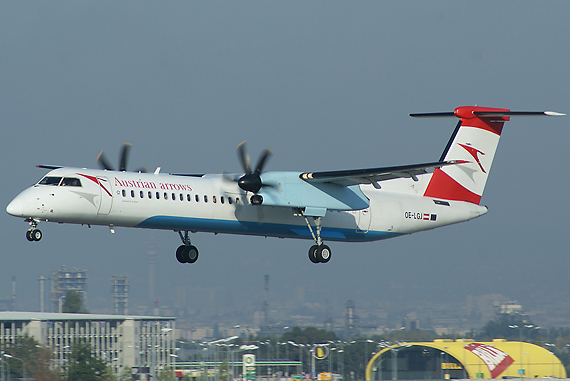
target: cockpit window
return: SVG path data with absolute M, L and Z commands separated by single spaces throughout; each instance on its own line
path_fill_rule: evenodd
M 57 186 L 60 182 L 62 178 L 61 177 L 57 177 L 47 176 L 43 178 L 38 184 L 43 185 L 48 185 Z
M 67 186 L 80 187 L 82 186 L 80 180 L 81 179 L 69 177 L 64 177 L 61 183 L 61 186 Z

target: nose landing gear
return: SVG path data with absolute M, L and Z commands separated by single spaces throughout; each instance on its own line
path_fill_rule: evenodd
M 32 219 L 30 220 L 29 221 L 30 227 L 26 233 L 26 237 L 28 241 L 39 241 L 41 240 L 43 235 L 41 231 L 42 230 L 37 229 L 37 224 L 38 226 L 39 221 Z

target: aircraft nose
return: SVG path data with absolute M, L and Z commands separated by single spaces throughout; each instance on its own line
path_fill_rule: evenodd
M 16 198 L 10 202 L 6 208 L 7 213 L 13 216 L 23 216 L 24 212 L 24 205 L 22 201 L 20 199 Z

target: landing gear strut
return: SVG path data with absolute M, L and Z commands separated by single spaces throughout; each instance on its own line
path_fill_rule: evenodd
M 181 263 L 194 263 L 198 258 L 198 250 L 195 246 L 191 245 L 189 235 L 189 231 L 184 231 L 184 236 L 181 231 L 177 231 L 184 245 L 179 246 L 176 251 L 176 259 Z
M 30 227 L 26 233 L 26 237 L 28 241 L 40 241 L 42 238 L 42 233 L 38 228 L 37 230 L 38 221 L 32 219 L 29 221 Z
M 316 245 L 311 246 L 308 254 L 309 258 L 312 263 L 326 263 L 330 260 L 331 256 L 331 250 L 328 246 L 324 244 L 321 237 L 322 221 L 322 217 L 313 217 L 315 222 L 316 235 L 307 217 L 303 215 L 313 238 L 315 241 Z

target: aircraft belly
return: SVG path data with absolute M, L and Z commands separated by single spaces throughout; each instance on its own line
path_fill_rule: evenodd
M 291 208 L 245 205 L 223 215 L 216 213 L 216 218 L 193 215 L 183 215 L 178 213 L 169 215 L 163 214 L 150 217 L 139 223 L 134 227 L 171 230 L 221 233 L 230 234 L 307 239 L 313 239 L 303 217 L 294 215 Z M 359 215 L 353 212 L 329 211 L 324 219 L 321 235 L 325 240 L 338 241 L 368 241 L 389 238 L 400 234 L 394 232 L 374 231 L 365 232 L 359 229 L 358 221 Z M 314 230 L 314 222 L 310 219 L 312 224 Z

